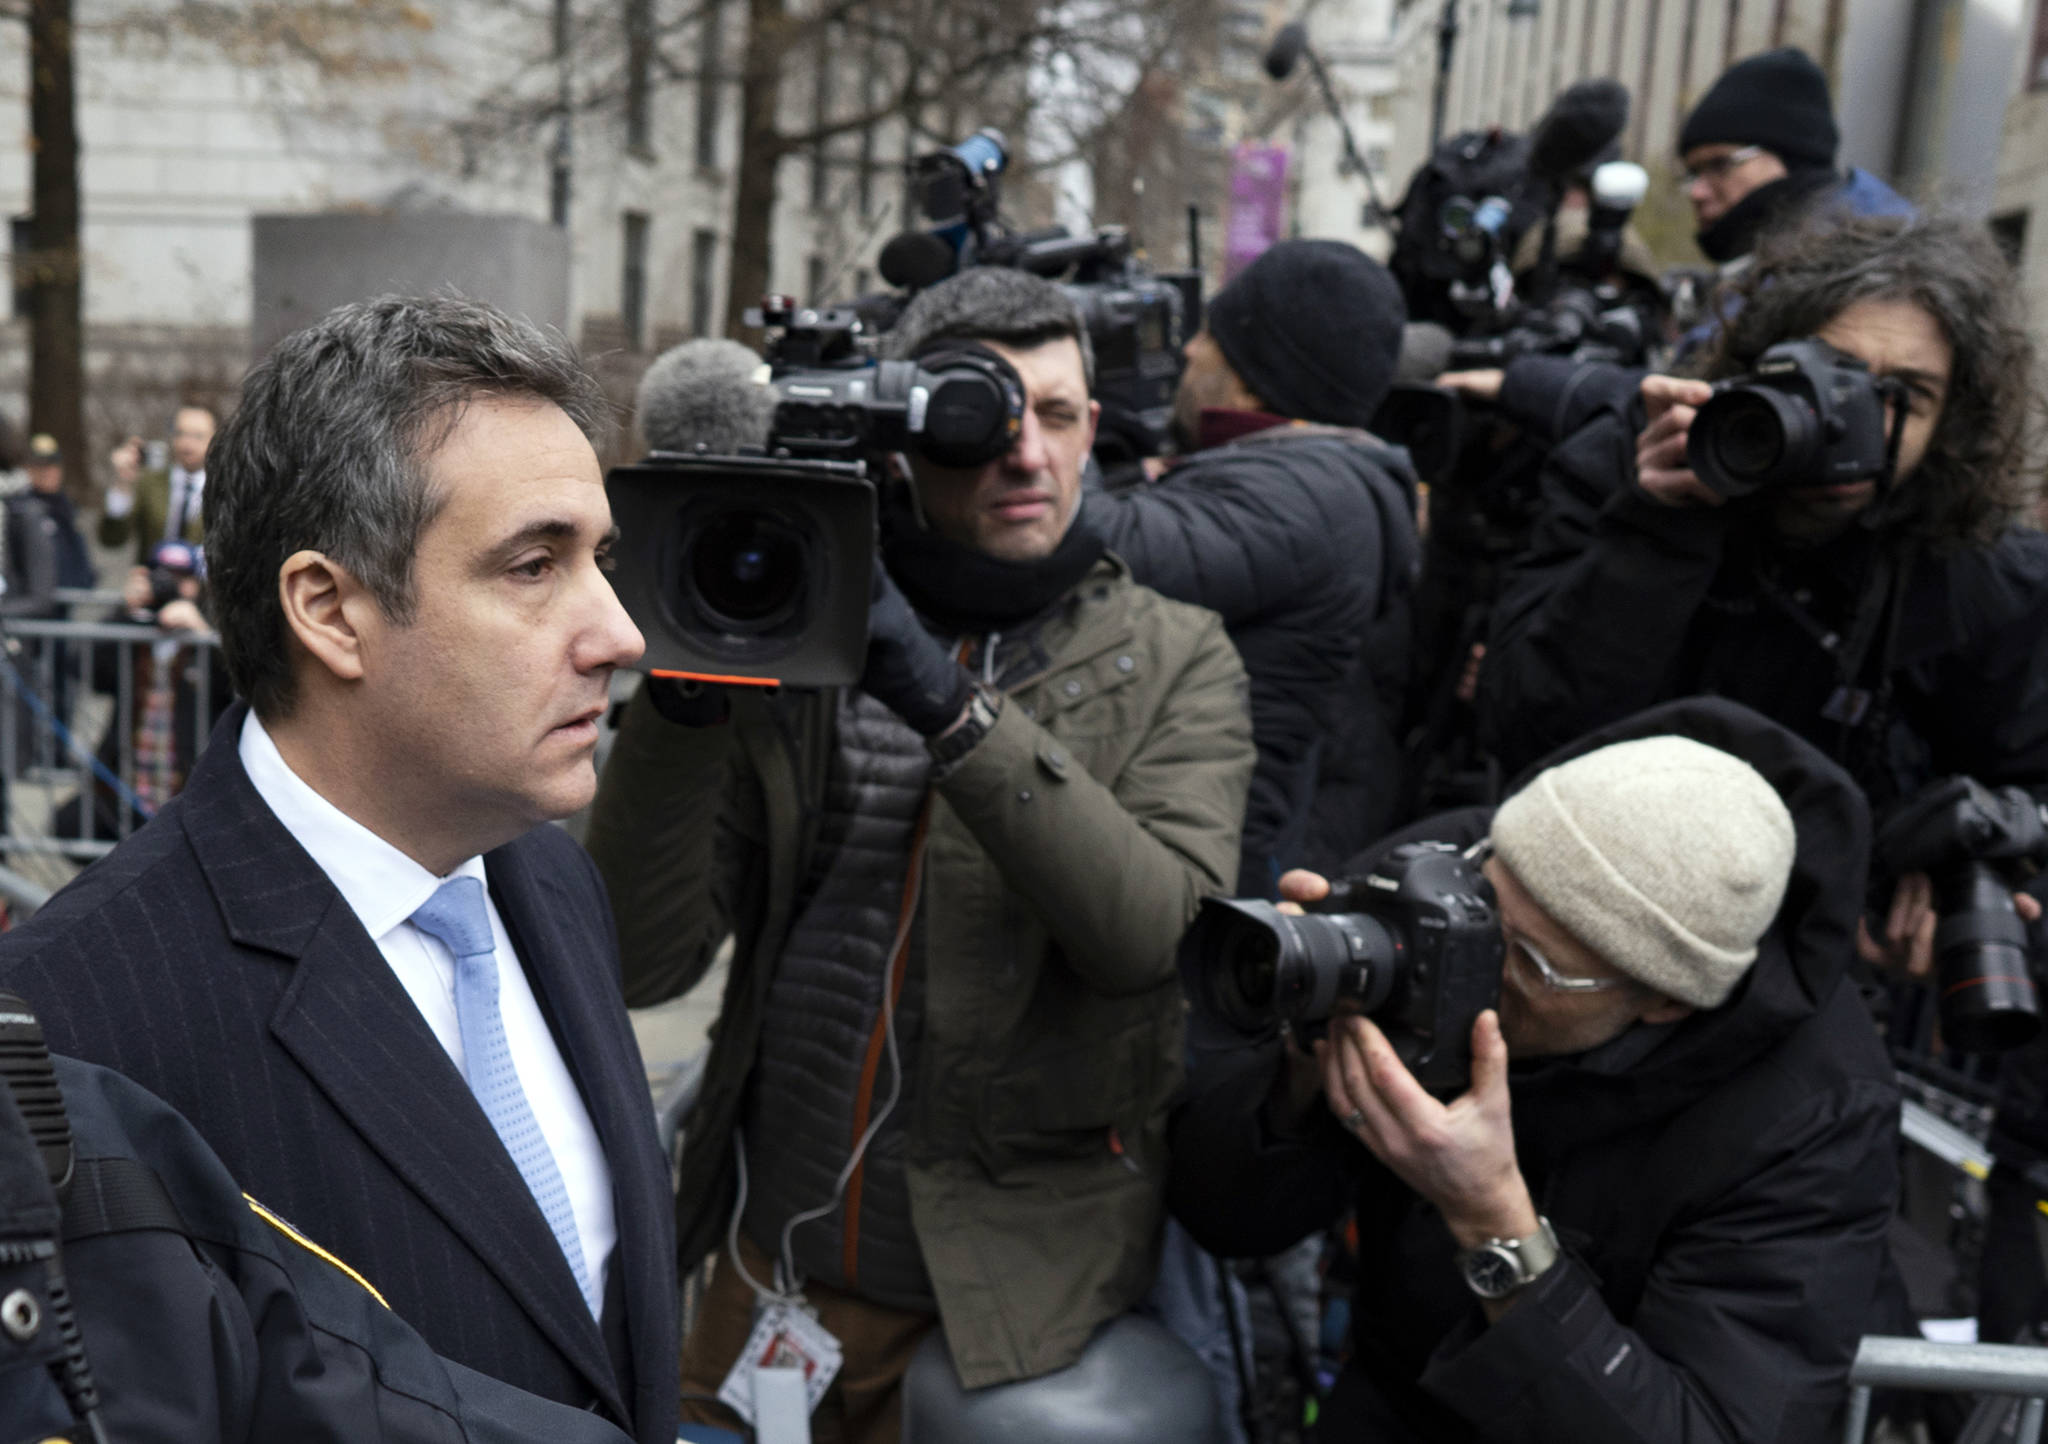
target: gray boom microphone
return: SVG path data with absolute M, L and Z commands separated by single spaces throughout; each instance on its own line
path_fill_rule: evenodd
M 1298 63 L 1307 45 L 1306 27 L 1299 20 L 1281 26 L 1263 59 L 1263 68 L 1274 81 L 1286 80 Z
M 651 449 L 665 452 L 733 455 L 745 448 L 763 448 L 769 441 L 776 401 L 774 391 L 759 379 L 765 364 L 759 355 L 732 340 L 707 338 L 688 341 L 665 352 L 652 363 L 638 386 L 637 406 L 640 429 Z

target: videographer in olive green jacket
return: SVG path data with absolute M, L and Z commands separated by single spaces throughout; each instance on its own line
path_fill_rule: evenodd
M 1152 1283 L 1162 1221 L 1165 1110 L 1181 1079 L 1184 1009 L 1174 951 L 1201 898 L 1233 879 L 1253 753 L 1244 671 L 1217 617 L 1143 589 L 1075 516 L 1096 414 L 1085 335 L 1071 302 L 1051 284 L 992 315 L 956 280 L 926 292 L 903 323 L 986 344 L 1017 369 L 1027 398 L 1021 436 L 1006 456 L 976 471 L 913 464 L 916 486 L 885 491 L 884 561 L 862 686 L 834 693 L 641 695 L 629 706 L 601 783 L 588 836 L 618 913 L 628 1001 L 644 1004 L 691 987 L 729 931 L 736 944 L 702 1096 L 686 1121 L 677 1232 L 685 1272 L 717 1248 L 720 1264 L 683 1352 L 685 1418 L 731 1422 L 687 1396 L 715 1393 L 751 1326 L 755 1290 L 801 1292 L 848 1357 L 813 1421 L 818 1439 L 894 1440 L 901 1369 L 935 1320 L 966 1388 L 1032 1377 L 1073 1363 L 1098 1327 L 1132 1307 Z

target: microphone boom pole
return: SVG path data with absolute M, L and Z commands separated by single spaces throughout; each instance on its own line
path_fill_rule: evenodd
M 1353 135 L 1322 61 L 1313 46 L 1308 43 L 1305 25 L 1297 20 L 1282 27 L 1269 48 L 1263 66 L 1275 81 L 1284 80 L 1299 56 L 1307 59 L 1325 105 L 1340 132 L 1345 163 L 1364 178 L 1374 210 L 1384 226 L 1390 214 L 1380 194 L 1374 175 L 1359 153 Z

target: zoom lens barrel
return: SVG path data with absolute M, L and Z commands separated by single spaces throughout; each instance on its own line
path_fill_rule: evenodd
M 1769 487 L 1787 485 L 1810 479 L 1822 463 L 1824 446 L 1819 420 L 1812 408 L 1800 398 L 1777 388 L 1742 384 L 1719 391 L 1701 407 L 1692 424 L 1688 444 L 1688 461 L 1701 480 L 1724 497 L 1738 497 Z
M 1965 1052 L 2001 1052 L 2027 1044 L 2041 1031 L 2036 985 L 2029 966 L 2026 926 L 2018 916 L 2009 885 L 1993 867 L 1973 860 L 1942 870 L 1934 876 L 1934 905 L 1938 918 L 1935 946 L 1941 1026 L 1947 1043 Z
M 1187 937 L 1214 1011 L 1233 1026 L 1248 1033 L 1265 1031 L 1278 1022 L 1309 1023 L 1327 1019 L 1339 1001 L 1350 1000 L 1368 1015 L 1384 1004 L 1398 982 L 1403 949 L 1385 923 L 1371 915 L 1354 913 L 1307 915 L 1281 913 L 1272 903 L 1258 900 L 1208 899 Z

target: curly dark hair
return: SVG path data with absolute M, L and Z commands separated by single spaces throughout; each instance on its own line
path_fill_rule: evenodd
M 1728 321 L 1696 370 L 1709 380 L 1747 373 L 1770 345 L 1813 334 L 1846 309 L 1865 300 L 1903 300 L 1918 304 L 1939 323 L 1954 351 L 1946 397 L 1924 459 L 1896 500 L 1900 526 L 1940 550 L 1990 539 L 2013 524 L 2034 502 L 2042 403 L 2017 275 L 1982 224 L 1944 215 L 1916 217 L 1829 218 L 1772 239 L 1759 252 L 1727 306 Z

